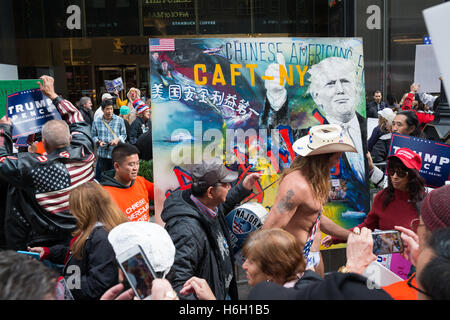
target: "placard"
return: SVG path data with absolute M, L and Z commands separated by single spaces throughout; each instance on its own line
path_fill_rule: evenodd
M 114 91 L 116 90 L 120 92 L 120 91 L 124 90 L 123 81 L 121 77 L 120 77 L 113 80 L 104 80 L 106 89 L 107 89 L 107 92 L 112 93 L 116 92 Z
M 450 43 L 448 40 L 448 31 L 450 27 L 450 21 L 448 18 L 450 14 L 450 2 L 446 2 L 427 9 L 423 11 L 423 14 L 427 29 L 429 34 L 432 39 L 432 45 L 439 68 L 440 73 L 443 79 L 444 86 L 447 96 L 450 91 L 450 59 L 448 59 L 448 53 L 450 50 Z
M 416 45 L 415 67 L 414 74 L 414 82 L 420 84 L 419 93 L 439 93 L 441 88 L 441 83 L 439 79 L 440 75 L 439 67 L 437 63 L 432 45 Z
M 39 79 L 29 79 L 25 80 L 0 80 L 0 118 L 7 114 L 7 95 L 18 92 L 23 90 L 30 89 L 39 88 L 38 83 L 43 81 Z
M 419 174 L 424 178 L 428 187 L 436 188 L 444 185 L 446 180 L 450 180 L 450 145 L 443 143 L 430 140 L 393 133 L 389 150 L 389 156 L 394 154 L 400 148 L 408 148 L 420 155 L 422 159 L 422 167 Z
M 40 132 L 42 127 L 46 122 L 54 119 L 61 120 L 61 117 L 58 111 L 47 96 L 43 95 L 40 89 L 31 89 L 14 93 L 7 96 L 7 103 L 8 117 L 11 118 L 13 127 L 12 133 L 12 137 L 16 138 L 20 136 L 27 136 L 34 133 Z

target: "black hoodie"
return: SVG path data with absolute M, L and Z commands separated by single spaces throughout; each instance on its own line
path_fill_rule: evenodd
M 101 179 L 100 184 L 103 186 L 107 186 L 125 189 L 129 188 L 133 185 L 135 181 L 133 180 L 129 186 L 121 183 L 116 180 L 115 179 L 115 169 L 111 169 L 113 170 L 108 170 L 103 172 L 101 176 Z
M 224 247 L 220 248 L 216 236 L 224 235 L 226 242 L 224 246 L 230 248 L 229 230 L 225 221 L 225 216 L 237 205 L 251 193 L 240 184 L 231 189 L 228 193 L 226 201 L 218 207 L 218 214 L 216 219 L 210 218 L 200 211 L 190 198 L 191 190 L 179 190 L 174 192 L 165 200 L 161 218 L 166 223 L 165 227 L 169 234 L 176 248 L 175 260 L 172 269 L 174 276 L 172 283 L 175 291 L 179 292 L 183 287 L 184 283 L 193 276 L 205 279 L 208 283 L 218 300 L 224 300 L 228 293 L 231 299 L 237 299 L 237 286 L 234 273 L 232 254 L 230 252 L 232 279 L 225 279 L 226 267 L 229 261 L 222 262 Z M 195 299 L 195 295 L 179 296 L 183 299 Z M 228 292 L 226 290 L 226 283 L 231 280 Z

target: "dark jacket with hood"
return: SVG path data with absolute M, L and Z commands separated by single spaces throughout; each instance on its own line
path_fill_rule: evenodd
M 45 258 L 49 259 L 52 263 L 64 264 L 62 275 L 65 279 L 67 284 L 71 286 L 70 290 L 72 295 L 75 300 L 97 300 L 110 288 L 118 283 L 118 266 L 115 259 L 115 253 L 111 245 L 108 240 L 108 232 L 101 223 L 97 223 L 85 242 L 81 259 L 75 258 L 69 250 L 69 246 L 63 245 L 56 245 L 47 249 Z M 71 242 L 72 243 L 77 238 L 73 238 Z
M 70 145 L 57 149 L 46 155 L 25 152 L 17 154 L 12 154 L 12 126 L 5 124 L 0 124 L 0 178 L 4 183 L 9 183 L 5 213 L 5 235 L 8 248 L 15 250 L 26 250 L 27 246 L 50 246 L 60 243 L 68 243 L 71 238 L 71 232 L 75 229 L 76 220 L 68 211 L 68 199 L 62 199 L 54 198 L 85 182 L 93 180 L 94 176 L 93 164 L 95 160 L 94 153 L 94 144 L 90 134 L 90 126 L 85 122 L 78 109 L 68 101 L 58 97 L 52 102 L 68 125 L 72 138 Z M 58 201 L 55 206 L 45 205 L 46 197 L 53 197 L 52 202 Z
M 225 286 L 224 273 L 219 258 L 221 253 L 214 236 L 213 225 L 205 214 L 201 212 L 190 198 L 191 190 L 178 190 L 173 193 L 165 200 L 161 218 L 166 223 L 165 227 L 169 234 L 176 248 L 175 260 L 172 269 L 174 276 L 172 283 L 174 290 L 178 292 L 183 288 L 184 283 L 193 276 L 205 279 L 218 300 L 224 300 L 227 294 Z M 251 193 L 240 184 L 229 190 L 225 203 L 219 205 L 217 218 L 229 248 L 231 248 L 228 228 L 225 221 L 225 216 L 237 205 Z M 233 274 L 228 293 L 232 301 L 238 298 L 237 286 L 233 268 Z M 197 299 L 193 294 L 187 296 L 179 295 L 181 299 Z M 232 263 L 234 263 L 231 251 L 230 253 Z

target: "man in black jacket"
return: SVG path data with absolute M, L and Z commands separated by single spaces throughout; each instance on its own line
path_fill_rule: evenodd
M 381 91 L 377 90 L 378 91 L 375 91 L 373 96 L 373 100 L 368 103 L 366 110 L 366 116 L 372 118 L 378 118 L 378 111 L 380 111 L 389 106 L 383 101 L 382 100 L 382 95 Z
M 93 105 L 90 97 L 87 97 L 85 96 L 80 99 L 80 109 L 79 109 L 86 123 L 87 122 L 91 126 L 94 119 L 94 114 L 92 110 L 92 105 Z
M 169 234 L 176 248 L 175 260 L 172 269 L 174 277 L 171 282 L 174 289 L 178 294 L 187 280 L 194 276 L 205 279 L 218 300 L 223 300 L 228 297 L 234 300 L 238 298 L 232 254 L 230 248 L 229 230 L 226 225 L 225 215 L 249 195 L 255 183 L 261 176 L 257 173 L 252 173 L 245 177 L 241 183 L 231 188 L 230 183 L 236 180 L 238 176 L 237 172 L 232 172 L 225 167 L 220 159 L 212 159 L 193 166 L 191 174 L 193 181 L 191 190 L 179 190 L 174 192 L 165 200 L 161 218 L 166 223 L 165 227 Z M 191 294 L 186 296 L 180 295 L 180 299 L 196 299 L 195 295 Z
M 9 183 L 7 198 L 5 225 L 5 232 L 8 248 L 16 250 L 26 250 L 28 246 L 48 246 L 69 241 L 76 226 L 76 221 L 69 211 L 68 204 L 69 194 L 72 189 L 94 178 L 94 171 L 93 166 L 95 159 L 93 152 L 94 144 L 90 134 L 90 127 L 85 121 L 79 110 L 68 101 L 61 98 L 54 92 L 54 78 L 47 76 L 42 76 L 43 84 L 39 83 L 42 93 L 51 99 L 65 121 L 59 120 L 48 121 L 42 128 L 42 140 L 47 154 L 43 155 L 31 153 L 12 154 L 12 129 L 11 120 L 5 116 L 0 119 L 0 180 Z

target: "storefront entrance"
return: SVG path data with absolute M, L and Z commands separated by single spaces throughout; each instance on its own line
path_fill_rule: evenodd
M 96 89 L 98 93 L 98 103 L 100 103 L 101 95 L 106 92 L 105 84 L 104 80 L 113 80 L 119 77 L 121 77 L 123 81 L 124 89 L 119 94 L 121 99 L 127 99 L 126 92 L 128 92 L 129 88 L 138 86 L 137 79 L 139 79 L 137 75 L 137 70 L 136 66 L 128 65 L 122 65 L 118 66 L 95 66 L 96 84 Z

